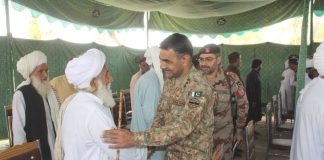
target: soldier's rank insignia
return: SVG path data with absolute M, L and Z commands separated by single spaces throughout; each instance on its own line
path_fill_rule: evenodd
M 202 91 L 195 91 L 197 92 L 192 92 L 191 96 L 194 97 L 202 97 L 203 93 Z
M 189 101 L 189 105 L 188 103 L 189 107 L 198 107 L 200 104 L 200 100 L 196 98 L 191 98 Z

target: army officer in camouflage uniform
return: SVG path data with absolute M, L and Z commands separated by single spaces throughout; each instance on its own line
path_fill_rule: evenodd
M 221 60 L 220 49 L 217 45 L 213 44 L 208 44 L 201 48 L 198 55 L 199 55 L 200 69 L 207 78 L 209 83 L 212 87 L 214 91 L 216 99 L 214 107 L 215 129 L 213 134 L 214 138 L 214 143 L 213 160 L 216 159 L 217 155 L 216 153 L 220 153 L 219 150 L 222 150 L 223 155 L 224 159 L 228 160 L 232 159 L 232 154 L 231 147 L 232 149 L 233 131 L 233 121 L 231 103 L 231 95 L 234 94 L 236 99 L 237 105 L 237 111 L 232 111 L 237 112 L 236 129 L 235 139 L 240 143 L 242 142 L 243 138 L 243 128 L 245 125 L 247 116 L 248 108 L 248 102 L 247 98 L 243 84 L 240 79 L 235 73 L 231 72 L 224 72 L 221 67 Z
M 214 102 L 213 93 L 205 78 L 203 78 L 202 74 L 192 67 L 192 57 L 193 51 L 191 43 L 187 37 L 181 34 L 175 33 L 166 38 L 160 45 L 161 50 L 160 54 L 161 68 L 163 71 L 166 79 L 156 115 L 153 121 L 152 128 L 144 132 L 132 133 L 126 130 L 113 130 L 105 131 L 103 138 L 104 142 L 111 143 L 109 147 L 116 148 L 122 148 L 136 146 L 166 146 L 166 160 L 209 160 L 211 156 L 213 138 L 212 133 L 214 129 L 213 125 L 214 123 L 213 106 Z

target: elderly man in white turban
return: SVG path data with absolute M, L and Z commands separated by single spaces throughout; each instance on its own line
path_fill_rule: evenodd
M 59 105 L 56 97 L 50 86 L 48 79 L 48 68 L 46 55 L 40 51 L 34 51 L 21 58 L 17 63 L 17 71 L 26 79 L 17 88 L 16 92 L 14 93 L 12 105 L 13 107 L 13 135 L 14 145 L 18 145 L 24 143 L 33 141 L 39 139 L 40 141 L 43 159 L 49 160 L 53 159 L 53 152 L 55 140 L 56 118 L 59 109 Z
M 113 80 L 105 64 L 106 60 L 106 57 L 104 53 L 96 49 L 90 49 L 80 56 L 69 61 L 65 70 L 66 77 L 69 83 L 73 84 L 78 91 L 66 99 L 61 108 L 58 119 L 58 135 L 55 146 L 55 155 L 58 160 L 64 159 L 67 160 L 101 160 L 116 159 L 116 150 L 108 148 L 107 144 L 104 144 L 101 139 L 101 135 L 105 129 L 111 129 L 116 128 L 110 109 L 110 108 L 116 105 L 111 93 L 110 86 Z M 136 154 L 136 149 L 121 149 L 120 156 L 121 160 L 129 160 L 146 159 L 146 157 L 141 157 Z
M 135 86 L 134 98 L 134 106 L 132 115 L 131 128 L 131 132 L 138 132 L 145 131 L 151 128 L 152 123 L 153 119 L 156 114 L 158 105 L 162 91 L 163 87 L 163 76 L 162 71 L 160 67 L 160 61 L 159 57 L 160 53 L 160 49 L 156 46 L 151 48 L 150 48 L 145 52 L 144 57 L 146 57 L 146 63 L 150 66 L 150 70 L 140 77 L 140 78 Z M 156 160 L 165 160 L 165 152 L 163 147 L 157 147 L 155 148 L 149 148 L 150 153 L 155 152 L 149 159 Z
M 313 59 L 314 61 L 314 66 L 319 72 L 320 76 L 315 78 L 302 90 L 297 104 L 296 111 L 295 126 L 294 128 L 292 144 L 290 154 L 290 160 L 324 160 L 324 124 L 323 126 L 324 118 L 324 101 L 323 97 L 324 93 L 324 43 L 321 43 L 317 49 Z

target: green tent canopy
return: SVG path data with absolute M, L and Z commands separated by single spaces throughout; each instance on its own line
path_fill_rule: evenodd
M 58 0 L 54 1 L 50 0 L 12 0 L 12 1 L 57 18 L 74 23 L 109 29 L 136 28 L 144 28 L 143 23 L 144 11 L 149 11 L 150 15 L 148 27 L 151 29 L 174 32 L 204 34 L 217 34 L 242 31 L 266 26 L 297 16 L 302 16 L 304 0 L 214 0 L 194 1 L 172 0 L 158 1 L 136 0 L 81 0 Z M 315 10 L 324 10 L 323 4 L 319 1 L 315 1 Z M 93 15 L 93 11 L 99 11 L 101 15 L 97 16 Z

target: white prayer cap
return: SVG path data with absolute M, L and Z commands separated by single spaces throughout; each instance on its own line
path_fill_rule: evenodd
M 313 59 L 311 59 L 307 58 L 306 61 L 306 68 L 313 68 L 314 66 Z
M 314 68 L 317 69 L 318 73 L 322 76 L 324 75 L 324 43 L 321 43 L 317 48 L 315 53 L 314 54 L 313 58 L 314 62 Z
M 106 61 L 106 57 L 104 53 L 101 51 L 97 49 L 93 48 L 94 49 L 90 49 L 83 54 L 76 58 L 74 58 L 70 61 L 68 63 L 65 70 L 65 74 L 69 83 L 73 84 L 75 87 L 79 89 L 83 89 L 89 87 L 90 85 L 91 80 L 96 77 L 100 74 Z
M 34 71 L 36 67 L 44 63 L 47 63 L 47 59 L 46 55 L 43 52 L 36 50 L 32 52 L 20 58 L 20 59 L 17 63 L 17 71 L 22 75 L 25 80 L 29 79 L 30 74 Z

